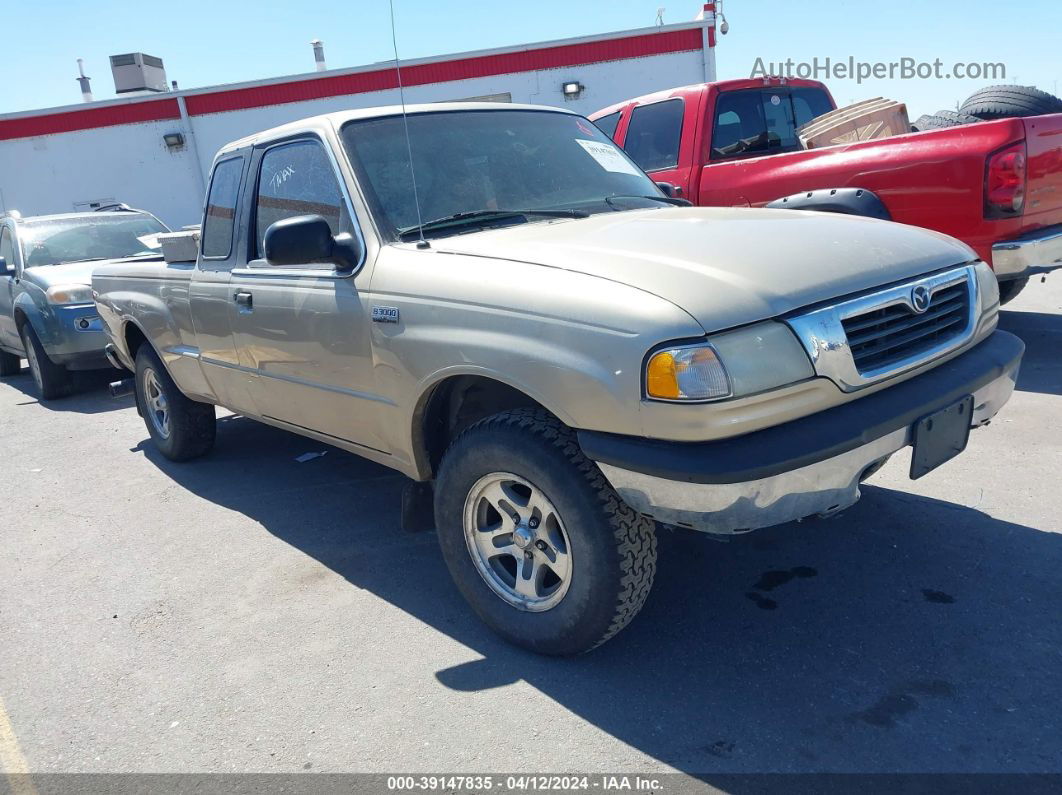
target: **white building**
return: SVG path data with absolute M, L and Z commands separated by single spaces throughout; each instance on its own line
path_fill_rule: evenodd
M 207 175 L 215 152 L 224 144 L 257 131 L 300 118 L 342 109 L 398 104 L 396 64 L 387 62 L 251 82 L 133 96 L 63 107 L 0 115 L 0 212 L 16 209 L 25 215 L 72 211 L 116 200 L 152 211 L 173 227 L 199 222 Z M 672 87 L 715 79 L 715 5 L 708 3 L 701 21 L 399 62 L 407 104 L 475 98 L 563 106 L 585 114 L 630 97 Z

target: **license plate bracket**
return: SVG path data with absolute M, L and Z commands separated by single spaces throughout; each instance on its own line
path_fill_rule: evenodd
M 912 427 L 912 439 L 913 447 L 910 470 L 910 479 L 919 478 L 961 453 L 967 446 L 970 430 L 973 407 L 973 395 L 968 395 L 955 403 L 918 420 Z

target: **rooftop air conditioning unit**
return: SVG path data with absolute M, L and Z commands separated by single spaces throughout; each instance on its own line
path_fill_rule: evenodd
M 162 59 L 138 52 L 111 56 L 110 61 L 117 94 L 145 91 L 162 92 L 169 90 Z

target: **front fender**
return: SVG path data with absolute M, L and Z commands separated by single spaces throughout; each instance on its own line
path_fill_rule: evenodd
M 127 346 L 127 333 L 130 327 L 137 328 L 171 371 L 174 363 L 180 359 L 181 334 L 177 322 L 163 297 L 135 289 L 110 291 L 97 295 L 97 307 L 107 333 L 125 359 L 134 360 Z
M 424 254 L 391 248 L 376 265 L 369 304 L 387 308 L 393 322 L 371 324 L 374 378 L 379 395 L 393 408 L 383 409 L 382 422 L 390 449 L 409 461 L 417 460 L 413 429 L 429 395 L 442 380 L 459 375 L 480 376 L 504 384 L 534 400 L 570 427 L 642 435 L 641 370 L 646 352 L 664 341 L 703 336 L 704 330 L 689 314 L 664 299 L 621 282 L 559 268 L 473 256 Z
M 59 331 L 54 312 L 51 308 L 43 299 L 43 292 L 37 300 L 31 291 L 41 292 L 37 288 L 24 286 L 14 300 L 13 308 L 16 318 L 21 314 L 30 325 L 45 348 L 54 347 L 59 341 Z M 25 323 L 19 323 L 20 330 Z
M 413 419 L 414 425 L 419 421 L 437 387 L 448 379 L 458 376 L 478 376 L 503 384 L 527 396 L 546 409 L 567 425 L 576 427 L 577 421 L 567 408 L 552 391 L 541 389 L 526 379 L 514 378 L 509 373 L 501 371 L 496 368 L 478 365 L 462 364 L 443 368 L 433 373 L 418 386 L 419 399 L 414 408 Z M 607 389 L 603 388 L 603 382 L 586 379 L 583 385 L 596 393 L 599 399 L 610 400 Z M 562 377 L 559 371 L 555 377 Z

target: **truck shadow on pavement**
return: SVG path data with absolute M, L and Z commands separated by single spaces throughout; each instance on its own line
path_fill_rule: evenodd
M 1062 395 L 1062 314 L 1004 310 L 1000 314 L 1000 328 L 1016 335 L 1025 342 L 1026 348 L 1018 378 L 1017 389 L 1029 392 Z
M 575 660 L 543 658 L 511 647 L 482 627 L 449 580 L 433 532 L 407 536 L 397 527 L 401 477 L 362 459 L 331 448 L 325 456 L 297 464 L 294 457 L 325 446 L 239 417 L 221 420 L 215 452 L 191 466 L 164 461 L 147 442 L 141 449 L 167 475 L 202 498 L 247 515 L 271 534 L 482 657 L 435 673 L 441 686 L 476 693 L 524 680 L 576 715 L 646 755 L 706 779 L 739 772 L 880 771 L 1022 772 L 1059 771 L 1058 739 L 1062 701 L 1062 536 L 993 518 L 972 508 L 868 485 L 862 501 L 839 517 L 777 527 L 720 544 L 692 533 L 661 532 L 657 582 L 643 613 L 612 642 Z M 579 749 L 573 748 L 563 764 L 580 770 Z

